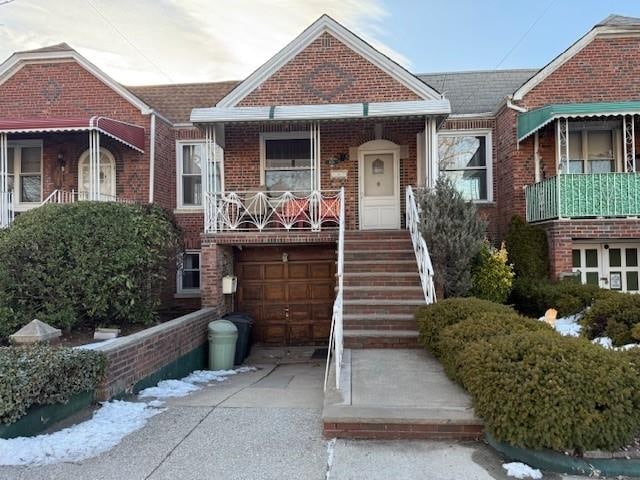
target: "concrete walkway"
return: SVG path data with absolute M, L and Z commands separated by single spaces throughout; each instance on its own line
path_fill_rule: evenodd
M 189 396 L 168 401 L 166 411 L 153 417 L 144 428 L 128 436 L 111 451 L 83 462 L 52 465 L 44 467 L 0 467 L 0 480 L 253 480 L 350 480 L 424 479 L 437 480 L 475 479 L 480 480 L 507 479 L 501 467 L 502 460 L 483 443 L 456 443 L 421 441 L 356 441 L 342 440 L 327 442 L 322 436 L 321 410 L 323 401 L 322 383 L 325 362 L 304 360 L 305 353 L 300 359 L 294 354 L 275 354 L 279 361 L 294 362 L 282 364 L 252 364 L 261 367 L 258 371 L 234 376 L 224 383 L 215 384 Z M 261 361 L 270 357 L 271 353 L 262 351 L 253 358 Z M 397 395 L 394 401 L 400 403 L 408 401 Z M 363 386 L 355 390 L 364 393 L 368 387 Z

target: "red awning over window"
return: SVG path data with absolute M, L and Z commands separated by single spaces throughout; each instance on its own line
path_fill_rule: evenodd
M 144 152 L 145 138 L 145 132 L 143 127 L 100 116 L 68 118 L 38 118 L 16 119 L 0 119 L 0 133 L 58 132 L 71 131 L 82 131 L 97 130 L 140 152 Z

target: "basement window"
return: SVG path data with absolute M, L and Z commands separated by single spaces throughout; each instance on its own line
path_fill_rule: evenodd
M 178 269 L 177 282 L 177 292 L 182 294 L 187 293 L 200 293 L 201 275 L 200 265 L 201 261 L 201 255 L 199 250 L 189 250 L 184 252 Z

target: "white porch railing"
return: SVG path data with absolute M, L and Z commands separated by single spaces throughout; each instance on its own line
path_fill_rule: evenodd
M 213 193 L 205 193 L 205 233 L 232 231 L 261 231 L 284 230 L 319 231 L 326 228 L 338 229 L 340 221 L 340 212 L 344 210 L 344 193 L 336 190 L 315 190 L 310 192 L 290 192 L 256 191 Z
M 330 364 L 332 353 L 335 364 L 336 389 L 340 390 L 340 381 L 343 351 L 343 285 L 344 263 L 345 223 L 345 198 L 344 187 L 342 187 L 338 195 L 340 202 L 339 210 L 338 239 L 337 245 L 338 249 L 337 256 L 337 290 L 333 310 L 329 342 L 329 346 L 325 371 L 324 388 L 326 391 Z
M 58 204 L 63 204 L 74 203 L 78 201 L 89 201 L 91 196 L 89 192 L 83 191 L 56 189 L 47 197 L 43 200 L 42 205 L 51 203 Z M 96 201 L 126 203 L 135 203 L 131 200 L 125 199 L 112 195 L 104 194 L 100 193 L 94 201 Z
M 420 213 L 412 187 L 408 186 L 406 190 L 406 226 L 410 233 L 416 258 L 425 300 L 427 304 L 436 303 L 435 288 L 433 278 L 434 272 L 427 245 L 420 231 Z
M 13 199 L 13 192 L 0 192 L 0 228 L 5 228 L 9 226 L 12 222 L 14 218 Z

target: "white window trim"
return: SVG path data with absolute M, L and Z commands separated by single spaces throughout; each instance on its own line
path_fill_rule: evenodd
M 189 254 L 198 255 L 199 259 L 199 280 L 200 288 L 196 289 L 183 288 L 182 283 L 182 279 L 183 265 L 182 261 L 181 261 L 177 270 L 176 283 L 176 296 L 189 297 L 195 297 L 200 296 L 201 289 L 202 285 L 202 259 L 201 250 L 184 250 L 183 255 Z
M 25 211 L 40 206 L 44 197 L 44 173 L 43 164 L 44 160 L 43 155 L 43 139 L 32 139 L 28 140 L 11 140 L 6 143 L 9 148 L 14 147 L 14 163 L 13 167 L 14 187 L 14 210 L 18 212 Z M 20 155 L 16 155 L 17 149 L 22 147 L 40 147 L 41 154 L 40 163 L 40 178 L 41 176 L 40 192 L 41 202 L 21 202 L 20 198 L 21 180 Z
M 588 152 L 588 132 L 593 132 L 602 131 L 611 132 L 612 136 L 612 146 L 614 153 L 613 163 L 614 161 L 615 172 L 624 172 L 624 163 L 622 141 L 622 128 L 619 121 L 591 122 L 570 122 L 568 124 L 568 132 L 567 139 L 571 133 L 581 132 L 582 150 L 583 173 L 588 174 L 592 173 L 585 170 L 590 161 L 587 160 Z M 556 165 L 560 166 L 560 149 L 556 147 Z
M 183 204 L 183 184 L 182 180 L 183 170 L 183 147 L 190 145 L 201 145 L 204 154 L 205 140 L 177 140 L 176 143 L 176 205 L 176 209 L 184 212 L 188 211 L 193 212 L 198 212 L 203 211 L 203 205 Z M 204 180 L 203 176 L 204 172 L 204 165 L 201 165 L 201 183 L 203 189 L 204 187 Z M 203 157 L 205 161 L 207 160 Z
M 260 132 L 260 185 L 266 185 L 266 140 L 287 139 L 303 139 L 312 141 L 310 138 L 310 131 L 293 131 L 289 132 Z M 311 171 L 318 169 L 318 165 L 315 165 L 316 161 L 311 154 L 311 165 L 308 169 Z M 292 167 L 288 170 L 295 171 L 306 170 L 303 167 L 297 168 Z M 318 185 L 311 185 L 311 190 L 315 190 Z M 319 171 L 315 176 L 319 179 Z M 287 170 L 284 168 L 276 170 Z
M 486 139 L 485 144 L 487 193 L 487 199 L 471 200 L 477 204 L 486 204 L 493 203 L 494 186 L 493 183 L 493 159 L 492 136 L 492 129 L 480 129 L 466 130 L 453 130 L 439 131 L 437 134 L 438 138 L 438 142 L 436 146 L 436 152 L 439 152 L 439 138 L 442 136 L 484 136 Z M 441 173 L 439 162 L 439 158 L 437 158 L 438 172 L 438 177 Z M 480 170 L 482 167 L 473 169 Z

